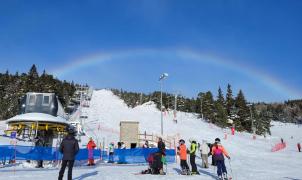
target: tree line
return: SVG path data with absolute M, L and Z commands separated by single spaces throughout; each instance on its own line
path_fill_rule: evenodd
M 239 131 L 246 131 L 251 133 L 253 132 L 260 135 L 270 134 L 270 123 L 272 120 L 286 122 L 298 122 L 302 116 L 302 100 L 287 101 L 283 103 L 248 103 L 242 90 L 239 90 L 235 97 L 230 84 L 228 84 L 225 96 L 220 86 L 218 89 L 217 97 L 214 97 L 212 91 L 201 92 L 194 98 L 187 98 L 181 95 L 177 96 L 177 111 L 196 113 L 200 117 L 222 128 L 234 126 Z M 134 107 L 152 100 L 156 104 L 158 109 L 161 109 L 160 104 L 160 92 L 156 91 L 148 94 L 133 92 L 129 92 L 122 89 L 112 89 L 113 93 L 121 98 L 130 107 Z M 163 92 L 163 108 L 166 109 L 171 110 L 175 108 L 175 95 L 170 93 Z
M 56 94 L 64 107 L 66 107 L 68 103 L 75 91 L 75 86 L 73 82 L 62 81 L 55 78 L 44 70 L 40 76 L 35 65 L 32 65 L 28 73 L 23 73 L 19 74 L 17 71 L 15 74 L 10 74 L 8 70 L 4 73 L 0 73 L 0 120 L 4 120 L 14 116 L 18 114 L 19 110 L 19 102 L 20 98 L 28 92 L 35 92 L 54 93 Z

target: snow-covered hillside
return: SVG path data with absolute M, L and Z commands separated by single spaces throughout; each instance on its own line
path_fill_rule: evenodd
M 252 135 L 247 133 L 236 133 L 233 137 L 228 129 L 224 130 L 213 125 L 209 124 L 190 113 L 186 113 L 178 112 L 178 124 L 173 123 L 173 113 L 167 113 L 164 116 L 164 136 L 168 135 L 185 139 L 187 143 L 189 139 L 195 139 L 200 142 L 204 139 L 212 143 L 217 136 L 221 139 L 222 143 L 229 152 L 231 159 L 232 174 L 230 170 L 230 163 L 226 161 L 229 173 L 235 179 L 245 180 L 248 179 L 261 179 L 265 180 L 270 179 L 302 179 L 301 166 L 302 168 L 302 153 L 298 153 L 296 149 L 296 142 L 302 142 L 302 128 L 292 124 L 286 124 L 274 122 L 271 130 L 273 135 L 265 138 L 257 136 L 256 140 L 252 140 Z M 112 141 L 117 142 L 119 139 L 119 125 L 120 121 L 139 121 L 140 132 L 146 131 L 149 134 L 160 134 L 160 113 L 156 108 L 154 104 L 150 102 L 134 108 L 128 108 L 125 103 L 110 91 L 105 90 L 94 91 L 91 102 L 90 107 L 81 110 L 88 114 L 88 118 L 85 122 L 84 127 L 86 134 L 95 138 L 100 142 L 104 139 L 107 144 Z M 100 164 L 93 168 L 75 167 L 75 179 L 138 179 L 142 177 L 132 174 L 138 172 L 145 167 L 137 165 L 113 165 Z M 47 177 L 55 179 L 58 172 L 58 169 L 53 168 L 42 170 L 24 169 L 19 165 L 15 174 L 12 173 L 13 167 L 1 169 L 0 179 L 8 178 L 17 179 L 27 179 Z M 179 170 L 179 165 L 175 163 L 168 166 L 168 176 L 159 176 L 145 175 L 146 179 L 186 179 L 215 179 L 214 167 L 207 169 L 198 168 L 202 176 L 195 176 L 187 177 L 177 175 Z M 288 145 L 287 148 L 278 152 L 272 153 L 271 149 L 273 145 L 279 142 L 281 136 Z M 83 145 L 87 142 L 87 138 L 82 138 Z M 196 161 L 200 166 L 200 159 Z M 227 133 L 227 139 L 224 138 Z

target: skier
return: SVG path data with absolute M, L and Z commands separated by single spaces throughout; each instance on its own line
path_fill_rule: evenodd
M 208 155 L 210 151 L 210 149 L 208 145 L 206 140 L 203 140 L 201 147 L 201 151 L 202 163 L 202 167 L 205 168 L 209 168 L 208 161 Z
M 227 180 L 227 172 L 226 167 L 224 161 L 224 154 L 229 160 L 230 158 L 230 157 L 227 152 L 221 144 L 219 138 L 216 138 L 215 141 L 215 143 L 212 148 L 212 155 L 214 156 L 214 160 L 215 160 L 217 166 L 217 170 L 218 178 L 222 180 L 222 179 Z
M 122 143 L 120 142 L 117 143 L 117 148 L 120 149 L 121 149 Z
M 109 145 L 109 159 L 108 163 L 114 163 L 114 144 L 112 141 Z
M 199 174 L 198 170 L 197 172 L 197 167 L 195 161 L 197 148 L 197 144 L 196 141 L 193 140 L 191 143 L 190 150 L 190 162 L 192 169 L 192 174 Z
M 162 139 L 163 138 L 159 137 L 158 144 L 158 150 L 164 157 L 165 155 L 165 144 Z
M 160 170 L 160 174 L 165 174 L 164 170 L 163 169 L 164 162 L 166 161 L 165 156 L 166 156 L 165 152 L 166 148 L 165 150 L 165 144 L 160 136 L 158 140 L 158 144 L 157 148 L 158 146 L 158 151 L 161 155 L 161 165 L 162 169 Z
M 297 147 L 299 152 L 301 152 L 301 144 L 299 143 L 297 143 Z
M 88 153 L 88 166 L 92 166 L 95 165 L 94 160 L 93 151 L 96 147 L 96 145 L 93 140 L 91 136 L 87 145 Z
M 65 169 L 68 163 L 68 180 L 72 180 L 72 170 L 74 163 L 76 154 L 77 154 L 79 150 L 79 146 L 78 142 L 74 137 L 74 130 L 70 128 L 69 130 L 68 128 L 68 135 L 65 137 L 60 145 L 59 150 L 63 155 L 62 161 L 62 165 L 60 170 L 58 180 L 62 180 L 62 179 L 64 175 Z
M 42 159 L 38 159 L 37 161 L 37 165 L 36 168 L 43 168 L 43 162 L 42 158 L 43 152 L 45 146 L 45 142 L 43 138 L 44 134 L 44 131 L 39 131 L 41 132 L 38 132 L 36 137 L 35 138 L 35 144 L 36 148 L 38 151 L 38 157 Z
M 178 149 L 178 153 L 180 157 L 180 164 L 182 171 L 181 175 L 189 175 L 191 174 L 190 171 L 189 167 L 187 163 L 187 149 L 185 143 L 186 142 L 182 139 L 180 140 L 179 141 L 179 147 L 176 149 Z
M 146 140 L 143 146 L 143 148 L 149 148 L 149 142 Z
M 126 146 L 124 142 L 121 142 L 121 149 L 126 149 Z

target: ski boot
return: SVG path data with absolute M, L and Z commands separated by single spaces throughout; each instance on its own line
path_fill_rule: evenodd
M 228 180 L 228 178 L 227 173 L 223 173 L 223 180 Z

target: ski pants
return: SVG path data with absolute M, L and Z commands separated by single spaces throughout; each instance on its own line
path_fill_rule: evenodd
M 218 176 L 222 176 L 222 173 L 227 173 L 226 167 L 224 161 L 225 160 L 216 160 L 217 170 L 217 172 Z
M 202 167 L 205 168 L 209 168 L 208 159 L 208 154 L 202 154 Z
M 112 163 L 114 162 L 114 152 L 109 152 L 109 162 Z
M 195 161 L 196 155 L 190 154 L 190 163 L 192 168 L 192 172 L 197 172 L 197 167 Z
M 189 170 L 189 167 L 186 160 L 181 160 L 180 163 L 182 170 Z
M 72 180 L 72 171 L 74 163 L 74 160 L 62 160 L 62 163 L 61 168 L 59 174 L 58 180 L 62 180 L 64 175 L 65 169 L 68 163 L 68 180 Z

